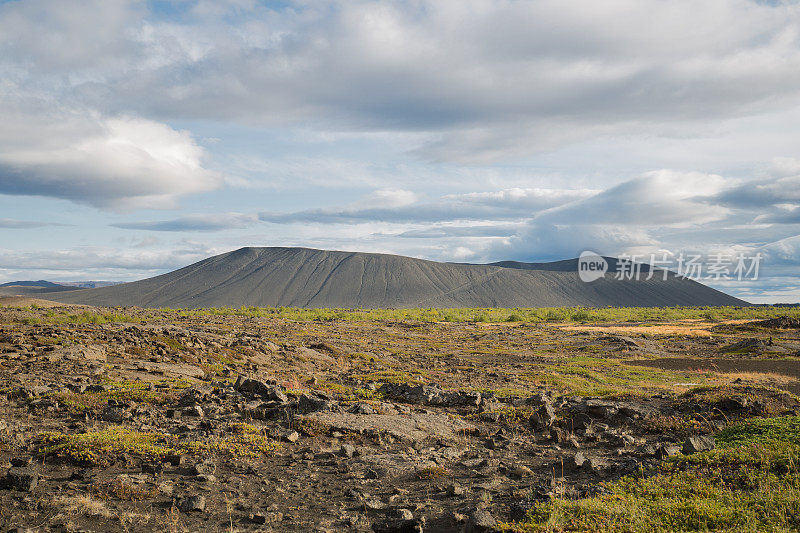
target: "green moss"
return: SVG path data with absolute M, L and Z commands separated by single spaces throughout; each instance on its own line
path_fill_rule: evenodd
M 37 447 L 37 453 L 45 458 L 56 458 L 82 464 L 102 465 L 110 462 L 117 456 L 127 453 L 146 458 L 160 458 L 174 452 L 173 448 L 167 445 L 163 436 L 154 433 L 138 432 L 119 426 L 114 426 L 103 430 L 71 435 L 58 432 L 49 432 L 41 433 L 36 437 Z
M 422 373 L 413 373 L 405 371 L 386 370 L 364 374 L 355 374 L 351 378 L 369 382 L 402 383 L 406 383 L 413 384 L 422 382 Z
M 753 419 L 725 429 L 716 436 L 718 446 L 725 448 L 754 444 L 766 444 L 778 442 L 800 443 L 800 416 L 787 416 L 783 417 L 764 419 Z
M 718 435 L 720 449 L 686 456 L 679 455 L 663 463 L 657 471 L 648 475 L 629 475 L 615 482 L 603 484 L 607 493 L 601 496 L 578 500 L 558 498 L 546 503 L 536 503 L 521 522 L 502 524 L 501 529 L 515 532 L 532 531 L 664 532 L 671 531 L 796 531 L 800 526 L 800 428 L 798 417 L 786 417 L 778 419 L 749 421 L 732 427 Z
M 173 351 L 182 351 L 186 350 L 185 346 L 179 341 L 173 337 L 164 335 L 159 335 L 161 336 L 156 336 L 151 339 L 155 342 L 164 344 L 168 347 Z
M 384 395 L 374 390 L 357 387 L 353 387 L 337 383 L 322 381 L 315 386 L 315 389 L 336 393 L 341 401 L 350 402 L 364 400 L 379 400 L 384 399 Z
M 553 363 L 545 363 L 532 365 L 520 375 L 520 379 L 530 382 L 532 386 L 553 389 L 565 394 L 571 394 L 591 396 L 613 396 L 636 390 L 643 391 L 672 389 L 675 383 L 689 380 L 703 382 L 707 378 L 701 375 L 628 365 L 618 360 L 593 356 L 580 356 L 560 359 L 553 359 Z
M 51 396 L 71 412 L 78 413 L 96 411 L 107 405 L 109 401 L 145 403 L 155 405 L 164 405 L 175 400 L 176 394 L 168 389 L 166 390 L 151 389 L 151 384 L 142 382 L 107 382 L 108 391 L 90 391 L 78 392 L 64 391 L 55 393 Z
M 225 437 L 215 437 L 207 440 L 184 443 L 177 446 L 181 450 L 196 455 L 205 455 L 210 453 L 225 454 L 237 457 L 257 458 L 262 456 L 271 454 L 280 447 L 279 443 L 266 436 L 260 428 L 246 423 L 236 423 L 231 425 L 231 434 Z
M 416 473 L 416 477 L 421 480 L 431 480 L 440 478 L 449 475 L 449 471 L 443 467 L 439 466 L 431 466 L 420 469 Z
M 241 307 L 243 308 L 211 308 L 173 312 L 182 317 L 216 315 L 255 318 L 276 318 L 300 321 L 390 321 L 425 322 L 522 322 L 531 323 L 554 322 L 665 321 L 696 319 L 715 321 L 734 319 L 765 319 L 781 316 L 800 317 L 800 308 L 744 307 L 674 307 L 652 308 L 621 307 L 593 308 L 571 307 L 545 308 L 475 308 L 441 309 L 426 308 L 416 309 L 322 309 Z
M 232 424 L 228 435 L 221 437 L 214 437 L 204 440 L 180 441 L 176 436 L 147 432 L 141 432 L 120 426 L 113 426 L 100 430 L 77 434 L 67 434 L 60 432 L 49 432 L 41 433 L 35 438 L 37 454 L 45 459 L 52 458 L 80 464 L 99 465 L 107 465 L 113 462 L 124 453 L 145 459 L 157 460 L 173 454 L 189 454 L 199 456 L 205 456 L 209 454 L 223 454 L 239 457 L 255 458 L 271 454 L 279 447 L 279 443 L 269 438 L 257 427 L 247 424 Z
M 315 418 L 307 417 L 296 417 L 293 422 L 293 428 L 308 436 L 314 437 L 315 436 L 327 435 L 331 430 L 330 426 L 323 422 Z

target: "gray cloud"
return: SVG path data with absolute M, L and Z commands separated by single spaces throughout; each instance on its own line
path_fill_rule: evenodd
M 252 215 L 233 213 L 225 214 L 191 215 L 170 220 L 141 222 L 117 223 L 111 226 L 123 229 L 174 232 L 194 231 L 205 232 L 213 232 L 234 229 L 240 229 L 250 227 L 258 222 L 258 217 Z
M 0 270 L 28 270 L 39 271 L 44 269 L 56 271 L 67 270 L 71 271 L 102 270 L 142 271 L 165 270 L 179 268 L 224 250 L 217 249 L 203 245 L 184 246 L 161 250 L 123 249 L 96 247 L 80 247 L 54 251 L 50 250 L 17 251 L 0 248 Z
M 540 211 L 590 196 L 595 191 L 581 190 L 549 189 L 525 189 L 516 188 L 501 191 L 448 195 L 435 202 L 417 202 L 414 197 L 396 205 L 373 197 L 364 202 L 359 202 L 359 207 L 349 207 L 332 209 L 318 209 L 289 213 L 261 213 L 259 216 L 262 221 L 279 224 L 302 223 L 334 223 L 343 224 L 359 222 L 375 221 L 399 223 L 424 223 L 460 220 L 514 220 L 530 218 Z M 378 206 L 360 207 L 363 204 L 383 204 Z
M 52 226 L 68 226 L 65 224 L 36 221 L 31 221 L 17 220 L 5 218 L 0 218 L 0 228 L 5 229 L 31 229 Z
M 419 239 L 438 239 L 472 237 L 509 237 L 515 235 L 520 229 L 520 225 L 479 225 L 477 226 L 439 226 L 421 229 L 408 230 L 398 234 L 397 237 Z
M 750 209 L 759 209 L 768 208 L 780 204 L 800 204 L 800 174 L 793 176 L 779 177 L 750 181 L 724 191 L 712 199 L 721 204 Z
M 136 112 L 151 116 L 273 124 L 302 123 L 325 129 L 424 131 L 437 134 L 417 152 L 426 157 L 452 159 L 495 159 L 542 150 L 600 135 L 630 132 L 666 132 L 670 124 L 706 122 L 781 108 L 797 101 L 800 88 L 800 50 L 794 30 L 800 20 L 800 5 L 795 3 L 711 2 L 699 7 L 690 0 L 665 3 L 652 1 L 596 2 L 512 2 L 441 0 L 409 3 L 402 0 L 294 2 L 283 8 L 256 3 L 220 2 L 211 10 L 206 2 L 188 2 L 177 7 L 184 12 L 166 21 L 142 15 L 143 4 L 135 2 L 30 1 L 0 5 L 0 34 L 12 36 L 0 46 L 0 63 L 19 92 L 54 90 L 69 101 L 98 104 L 108 113 Z

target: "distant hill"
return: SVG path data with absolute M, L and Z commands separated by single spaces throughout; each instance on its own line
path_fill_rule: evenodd
M 530 263 L 515 261 L 502 261 L 489 264 L 493 266 L 526 270 L 535 270 L 561 272 L 577 272 L 578 266 L 578 257 L 571 259 L 561 260 L 550 262 Z M 619 260 L 617 258 L 603 256 L 608 264 L 609 271 L 616 272 Z M 650 265 L 636 262 L 636 264 L 639 272 L 645 273 L 650 271 Z
M 59 282 L 60 285 L 72 287 L 83 288 L 96 288 L 117 285 L 121 284 L 124 282 L 104 281 L 76 281 L 72 282 Z
M 116 285 L 122 282 L 97 281 L 57 282 L 44 280 L 30 281 L 25 281 L 14 281 L 0 284 L 0 296 L 37 296 L 45 292 L 55 292 L 72 291 L 84 288 L 93 288 Z
M 166 274 L 122 285 L 49 294 L 41 297 L 63 302 L 105 306 L 128 306 L 189 308 L 223 306 L 272 306 L 369 308 L 457 307 L 633 306 L 750 305 L 745 302 L 699 283 L 670 274 L 666 281 L 655 275 L 651 280 L 616 280 L 609 274 L 591 283 L 582 283 L 567 262 L 537 264 L 515 263 L 514 267 L 494 265 L 478 265 L 443 263 L 394 255 L 295 248 L 270 247 L 266 248 L 245 248 L 215 256 Z
M 60 287 L 63 285 L 44 280 L 39 280 L 37 281 L 14 281 L 1 284 L 0 283 L 0 287 L 34 287 L 43 288 L 48 287 L 52 288 L 56 287 Z

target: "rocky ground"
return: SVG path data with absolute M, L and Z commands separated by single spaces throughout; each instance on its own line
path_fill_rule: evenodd
M 534 503 L 556 497 L 585 498 L 604 492 L 601 482 L 648 470 L 674 454 L 690 454 L 714 447 L 714 433 L 742 418 L 799 414 L 798 397 L 784 391 L 797 386 L 798 323 L 677 324 L 678 330 L 626 334 L 625 328 L 642 328 L 641 324 L 572 325 L 433 323 L 378 321 L 294 321 L 244 316 L 133 310 L 0 308 L 0 477 L 0 531 L 493 531 L 523 516 Z M 701 363 L 710 360 L 781 360 L 782 372 L 722 370 Z M 652 361 L 686 358 L 685 368 L 667 368 Z

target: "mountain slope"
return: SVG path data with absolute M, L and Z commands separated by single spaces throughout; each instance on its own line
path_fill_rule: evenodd
M 108 306 L 117 305 L 151 307 L 269 306 L 396 308 L 407 307 L 481 307 L 607 306 L 748 305 L 742 301 L 698 283 L 672 276 L 664 282 L 659 275 L 648 281 L 618 281 L 609 276 L 589 284 L 580 282 L 575 271 L 481 265 L 441 263 L 393 255 L 276 247 L 272 248 L 244 248 L 209 258 L 167 274 L 127 284 L 47 295 L 55 301 Z

